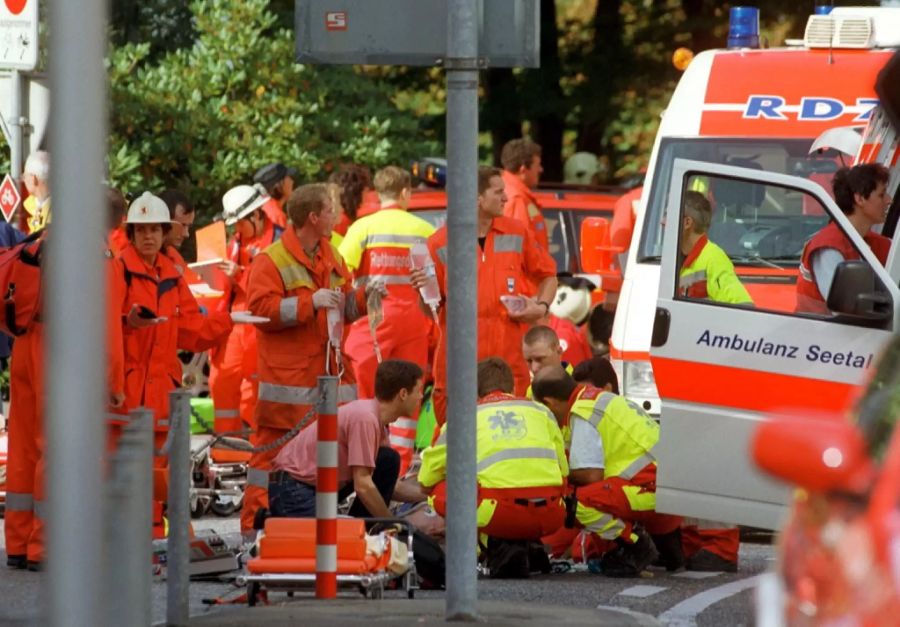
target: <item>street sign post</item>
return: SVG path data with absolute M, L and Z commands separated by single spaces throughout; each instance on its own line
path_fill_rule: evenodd
M 0 209 L 6 222 L 10 222 L 21 200 L 20 194 L 10 174 L 6 174 L 0 186 Z
M 476 403 L 477 334 L 470 333 L 477 325 L 477 263 L 472 251 L 477 239 L 478 70 L 485 67 L 539 66 L 539 0 L 321 0 L 295 0 L 297 61 L 305 63 L 444 66 L 447 86 L 448 229 L 447 328 L 444 341 L 448 340 L 447 361 L 448 406 L 447 452 L 447 543 L 445 616 L 448 620 L 469 621 L 477 618 L 476 548 L 477 544 Z

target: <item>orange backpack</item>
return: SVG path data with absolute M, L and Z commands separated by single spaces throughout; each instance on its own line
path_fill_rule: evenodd
M 0 251 L 0 295 L 3 299 L 0 320 L 0 331 L 13 337 L 22 335 L 27 331 L 40 312 L 42 302 L 41 293 L 41 253 L 46 231 L 40 230 L 31 234 L 18 244 Z

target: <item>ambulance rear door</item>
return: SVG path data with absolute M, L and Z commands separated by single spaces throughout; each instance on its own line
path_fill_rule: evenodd
M 838 415 L 849 406 L 886 340 L 897 327 L 900 291 L 823 187 L 805 178 L 676 158 L 666 208 L 658 302 L 653 331 L 651 359 L 662 402 L 660 440 L 654 450 L 659 463 L 657 493 L 659 511 L 773 529 L 777 527 L 785 511 L 789 489 L 763 476 L 753 465 L 749 452 L 749 441 L 757 423 L 775 412 Z M 680 266 L 685 256 L 680 252 L 685 194 L 691 191 L 703 193 L 713 207 L 709 241 L 717 241 L 735 265 L 758 267 L 754 281 L 769 281 L 767 288 L 785 291 L 786 298 L 770 299 L 766 305 L 730 304 L 681 295 L 678 289 Z M 797 270 L 805 242 L 832 219 L 860 252 L 862 260 L 839 265 L 829 296 L 830 313 L 797 313 L 794 308 Z

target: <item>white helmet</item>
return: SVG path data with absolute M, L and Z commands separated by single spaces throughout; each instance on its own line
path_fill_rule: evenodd
M 591 295 L 589 291 L 585 289 L 575 288 L 564 284 L 560 284 L 556 292 L 556 296 L 550 306 L 551 313 L 559 318 L 567 319 L 577 325 L 582 323 L 586 319 L 590 312 L 591 304 Z
M 134 200 L 129 207 L 125 224 L 168 224 L 172 223 L 169 210 L 166 204 L 163 200 L 149 192 L 144 192 L 141 196 Z
M 229 226 L 235 224 L 241 219 L 249 215 L 262 206 L 269 199 L 264 190 L 258 185 L 239 185 L 230 189 L 223 195 L 222 200 L 225 222 Z
M 592 183 L 594 176 L 600 172 L 600 163 L 598 159 L 594 154 L 587 152 L 577 152 L 568 158 L 564 165 L 564 183 L 582 184 L 586 185 Z

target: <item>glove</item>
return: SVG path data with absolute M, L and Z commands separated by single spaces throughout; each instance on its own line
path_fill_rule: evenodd
M 368 297 L 373 294 L 378 294 L 382 297 L 386 297 L 388 293 L 385 283 L 383 279 L 374 279 L 366 284 L 365 288 L 365 292 Z
M 337 291 L 327 288 L 322 288 L 313 293 L 312 302 L 315 309 L 330 308 L 338 307 L 340 303 L 340 296 Z

